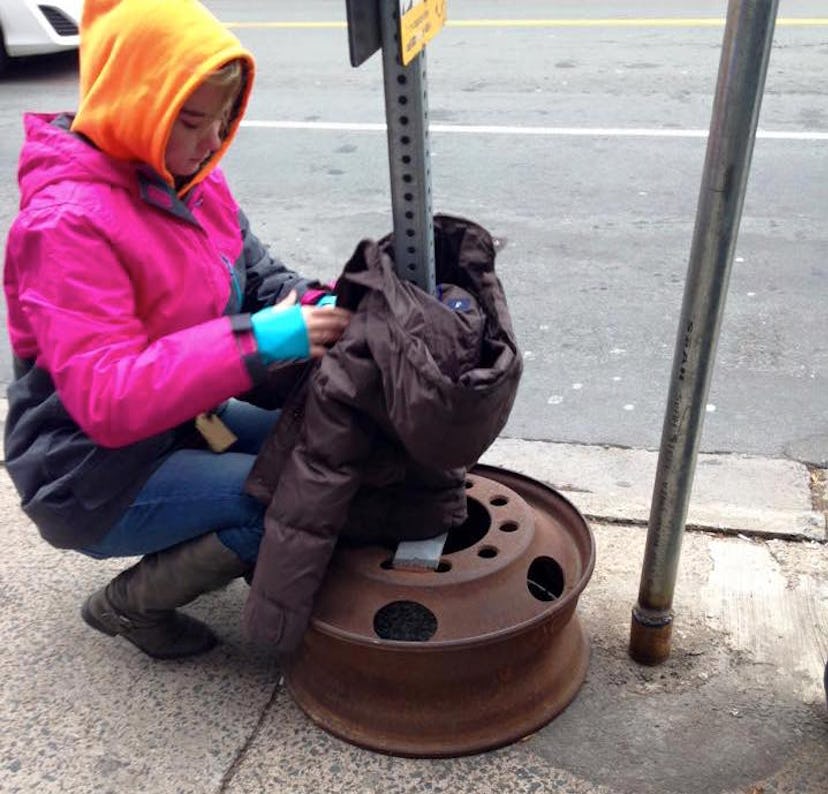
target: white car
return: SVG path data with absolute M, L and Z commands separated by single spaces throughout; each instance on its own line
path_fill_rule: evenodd
M 83 4 L 83 0 L 50 0 L 46 4 L 35 0 L 0 0 L 0 70 L 9 58 L 46 54 L 77 48 L 79 43 L 78 32 Z

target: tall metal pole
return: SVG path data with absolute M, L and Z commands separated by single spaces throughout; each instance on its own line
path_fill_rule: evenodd
M 400 21 L 400 0 L 379 0 L 383 66 L 395 252 L 395 268 L 400 278 L 413 282 L 432 295 L 436 292 L 434 238 L 432 204 L 430 152 L 424 49 L 406 66 L 402 65 L 399 37 Z
M 659 454 L 638 601 L 633 609 L 629 653 L 638 663 L 657 664 L 669 658 L 671 648 L 672 605 L 681 547 L 703 419 L 742 210 L 772 42 L 778 0 L 730 0 L 698 207 Z
M 395 271 L 400 278 L 414 283 L 430 294 L 436 294 L 436 276 L 426 73 L 426 52 L 423 48 L 407 66 L 402 64 L 400 36 L 400 0 L 378 0 L 382 55 L 394 238 Z M 447 532 L 434 538 L 398 543 L 393 560 L 393 567 L 418 570 L 434 569 L 438 566 L 447 537 Z

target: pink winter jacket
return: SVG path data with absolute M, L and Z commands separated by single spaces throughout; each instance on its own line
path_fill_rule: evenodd
M 197 0 L 85 0 L 81 23 L 79 103 L 74 116 L 27 115 L 19 171 L 20 211 L 7 236 L 4 277 L 8 330 L 14 357 L 15 379 L 10 386 L 5 439 L 6 467 L 21 497 L 22 506 L 45 538 L 56 546 L 83 549 L 102 537 L 121 515 L 149 476 L 176 449 L 194 444 L 193 418 L 248 390 L 265 374 L 250 328 L 250 313 L 312 285 L 273 258 L 251 232 L 217 165 L 236 135 L 251 92 L 256 68 L 251 52 Z M 173 175 L 167 165 L 168 149 L 181 112 L 195 91 L 229 63 L 238 64 L 241 79 L 218 146 L 191 175 Z
M 152 471 L 181 441 L 194 416 L 246 391 L 264 373 L 250 331 L 249 314 L 296 289 L 301 294 L 310 284 L 273 258 L 249 230 L 220 171 L 215 169 L 182 199 L 151 171 L 133 163 L 114 160 L 68 130 L 69 118 L 28 114 L 20 168 L 21 210 L 8 235 L 4 275 L 8 329 L 19 377 L 10 387 L 6 440 L 7 468 L 21 495 L 24 508 L 48 540 L 58 546 L 80 548 L 101 536 L 114 522 Z

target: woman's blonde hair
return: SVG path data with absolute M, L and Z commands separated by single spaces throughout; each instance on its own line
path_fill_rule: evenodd
M 244 97 L 247 75 L 244 61 L 237 59 L 228 62 L 223 66 L 211 73 L 205 78 L 204 83 L 224 89 L 224 98 L 231 106 L 225 125 L 228 129 L 238 114 Z
M 243 67 L 242 61 L 237 59 L 229 62 L 223 66 L 211 73 L 205 78 L 204 82 L 213 86 L 226 89 L 226 97 L 228 100 L 241 95 L 245 79 L 245 71 Z
M 205 81 L 213 85 L 240 88 L 242 83 L 243 71 L 241 60 L 237 59 L 227 63 L 207 76 Z

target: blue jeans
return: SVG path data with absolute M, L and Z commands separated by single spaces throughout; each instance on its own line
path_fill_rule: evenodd
M 220 413 L 221 419 L 239 438 L 227 452 L 217 454 L 209 450 L 184 449 L 173 452 L 150 477 L 120 520 L 100 541 L 81 550 L 85 554 L 97 558 L 143 555 L 158 551 L 211 532 L 217 532 L 219 539 L 245 563 L 255 562 L 263 532 L 264 505 L 243 491 L 244 483 L 262 444 L 279 415 L 279 411 L 269 411 L 232 399 Z

